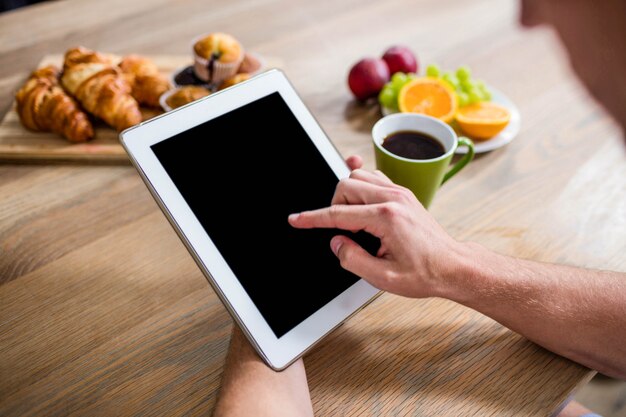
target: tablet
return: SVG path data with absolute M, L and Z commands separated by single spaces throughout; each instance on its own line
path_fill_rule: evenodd
M 281 71 L 273 70 L 126 130 L 120 134 L 121 142 L 155 199 L 223 303 L 261 357 L 275 370 L 282 370 L 303 354 L 322 338 L 374 298 L 379 291 L 340 266 L 329 245 L 331 238 L 341 231 L 328 229 L 295 229 L 287 222 L 288 214 L 329 206 L 339 179 L 349 176 L 349 168 Z M 351 236 L 372 254 L 378 250 L 380 242 L 363 231 Z

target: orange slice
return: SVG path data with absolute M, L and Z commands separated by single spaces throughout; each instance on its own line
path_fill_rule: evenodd
M 459 108 L 456 117 L 459 126 L 464 133 L 473 138 L 485 140 L 494 137 L 506 127 L 510 120 L 510 112 L 505 107 L 489 102 L 480 102 L 472 105 Z
M 457 110 L 458 104 L 458 99 L 456 93 L 443 81 L 429 77 L 422 77 L 411 81 L 402 87 L 398 96 L 398 105 L 401 112 L 405 112 L 420 113 L 437 118 L 447 123 L 452 120 Z

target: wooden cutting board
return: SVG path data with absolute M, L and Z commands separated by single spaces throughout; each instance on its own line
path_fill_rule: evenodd
M 118 132 L 102 123 L 94 123 L 95 138 L 87 143 L 73 144 L 56 134 L 52 133 L 30 131 L 23 127 L 16 112 L 14 103 L 0 123 L 0 161 L 7 162 L 72 162 L 90 164 L 128 164 L 129 160 L 125 151 L 119 142 Z M 193 59 L 188 55 L 158 55 L 150 57 L 164 74 L 168 75 L 178 68 L 193 64 Z M 53 64 L 61 67 L 63 60 L 62 55 L 45 55 L 38 66 Z M 141 108 L 145 121 L 163 112 L 158 109 L 151 109 Z M 274 62 L 268 59 L 265 63 L 265 69 L 279 66 Z

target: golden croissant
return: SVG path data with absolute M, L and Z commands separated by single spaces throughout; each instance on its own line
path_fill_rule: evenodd
M 25 84 L 16 94 L 17 112 L 23 125 L 32 130 L 53 132 L 61 135 L 72 142 L 84 142 L 92 138 L 94 134 L 93 128 L 87 114 L 83 112 L 75 101 L 60 87 L 58 78 L 60 71 L 57 67 L 50 65 L 34 71 Z
M 138 103 L 131 95 L 131 88 L 121 71 L 109 56 L 81 47 L 71 49 L 66 52 L 61 82 L 65 89 L 76 98 L 85 110 L 103 120 L 111 126 L 120 131 L 141 122 L 142 118 Z
M 154 107 L 159 107 L 159 99 L 161 95 L 170 89 L 170 84 L 166 77 L 160 74 L 157 66 L 149 59 L 138 55 L 128 55 L 121 60 L 119 66 L 125 76 L 127 81 L 131 86 L 131 95 L 141 104 Z

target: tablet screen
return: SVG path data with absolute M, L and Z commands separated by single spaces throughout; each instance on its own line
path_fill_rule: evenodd
M 333 195 L 338 179 L 278 92 L 276 92 L 151 146 L 152 150 L 227 263 L 276 336 L 282 336 L 355 283 L 359 278 L 341 268 L 329 245 L 330 239 L 339 231 L 326 229 L 300 230 L 292 228 L 287 221 L 288 214 L 328 206 Z M 375 253 L 379 245 L 378 240 L 364 233 L 352 236 L 371 253 Z

